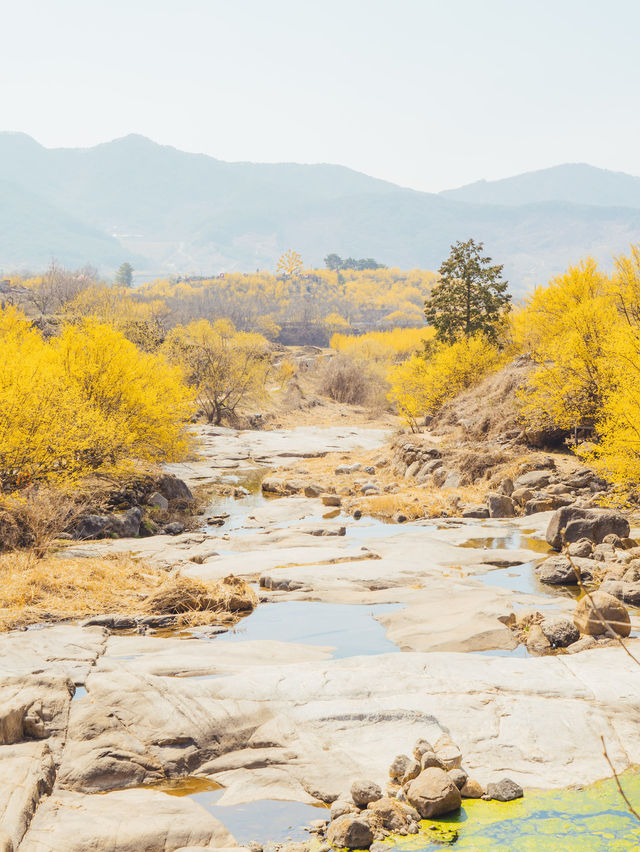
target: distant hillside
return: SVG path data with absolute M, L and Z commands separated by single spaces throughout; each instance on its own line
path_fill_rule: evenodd
M 465 186 L 439 193 L 444 197 L 452 200 L 482 204 L 517 205 L 555 201 L 586 205 L 640 208 L 640 178 L 623 173 L 601 169 L 585 164 L 565 164 L 542 170 L 535 171 L 496 181 L 481 180 Z
M 299 251 L 308 266 L 319 266 L 329 251 L 345 256 L 373 257 L 391 267 L 437 269 L 453 241 L 472 237 L 485 242 L 487 251 L 505 266 L 505 273 L 518 290 L 544 281 L 589 252 L 607 263 L 612 253 L 626 250 L 630 242 L 640 241 L 640 179 L 583 166 L 564 166 L 489 184 L 476 184 L 438 195 L 408 190 L 340 166 L 321 165 L 226 163 L 204 155 L 185 153 L 134 135 L 86 149 L 46 149 L 25 134 L 0 132 L 0 270 L 41 266 L 53 256 L 62 263 L 75 266 L 90 261 L 108 275 L 125 259 L 135 264 L 138 279 L 174 273 L 211 275 L 223 271 L 273 269 L 280 254 L 291 247 Z

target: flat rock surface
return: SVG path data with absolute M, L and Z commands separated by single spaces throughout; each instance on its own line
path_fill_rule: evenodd
M 128 790 L 112 792 L 104 795 L 88 795 L 69 792 L 60 792 L 52 796 L 41 805 L 20 848 L 20 852 L 86 852 L 93 849 L 102 852 L 174 852 L 178 849 L 191 846 L 211 848 L 236 846 L 235 840 L 222 824 L 203 808 L 186 797 L 176 797 L 152 790 Z

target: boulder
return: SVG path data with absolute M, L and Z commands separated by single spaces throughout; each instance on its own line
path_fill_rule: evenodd
M 597 636 L 609 633 L 606 624 L 617 634 L 624 637 L 628 636 L 631 630 L 629 614 L 625 606 L 618 599 L 604 591 L 597 591 L 583 597 L 577 604 L 574 614 L 574 624 L 583 635 Z
M 382 798 L 383 794 L 381 788 L 375 783 L 369 780 L 363 779 L 357 779 L 352 783 L 350 791 L 353 802 L 359 807 L 367 807 L 370 803 Z
M 544 635 L 549 642 L 552 648 L 564 648 L 573 643 L 579 640 L 580 636 L 579 632 L 571 620 L 568 618 L 560 616 L 546 618 L 541 622 L 540 627 Z
M 425 770 L 409 784 L 406 792 L 408 800 L 412 806 L 416 808 L 422 818 L 427 819 L 456 811 L 461 807 L 461 794 L 458 788 L 444 770 L 433 767 Z
M 369 848 L 374 839 L 372 830 L 370 824 L 365 820 L 357 815 L 346 814 L 331 822 L 327 832 L 327 841 L 332 847 L 355 849 L 364 849 Z
M 508 778 L 504 778 L 497 782 L 492 782 L 487 785 L 487 797 L 491 799 L 503 802 L 511 801 L 523 797 L 523 788 L 512 780 Z
M 640 582 L 633 582 L 633 583 L 617 580 L 607 579 L 601 585 L 599 591 L 607 593 L 629 605 L 636 606 L 640 606 Z
M 549 523 L 546 534 L 546 541 L 556 550 L 561 550 L 564 543 L 576 542 L 581 539 L 586 538 L 596 543 L 602 542 L 605 537 L 613 533 L 622 538 L 628 537 L 630 530 L 629 522 L 621 513 L 608 510 L 585 509 L 574 506 L 567 506 L 556 510 Z
M 515 517 L 515 512 L 514 503 L 511 497 L 501 494 L 491 492 L 486 495 L 486 501 L 489 511 L 490 518 L 496 518 Z
M 311 483 L 305 486 L 304 491 L 304 496 L 310 498 L 316 498 L 320 496 L 325 490 L 319 485 Z
M 545 559 L 536 569 L 536 573 L 540 582 L 552 585 L 576 585 L 578 581 L 574 567 L 577 568 L 582 580 L 591 580 L 596 566 L 594 561 L 589 559 L 573 558 L 571 561 L 563 555 L 557 555 Z
M 156 484 L 157 490 L 162 495 L 169 501 L 176 500 L 185 500 L 188 502 L 193 502 L 194 498 L 192 493 L 186 483 L 181 479 L 170 474 L 165 474 L 157 480 Z

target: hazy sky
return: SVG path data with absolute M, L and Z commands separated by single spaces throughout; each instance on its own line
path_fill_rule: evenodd
M 564 162 L 583 162 L 640 175 L 640 61 L 638 57 L 640 2 L 631 0 L 100 0 L 0 0 L 2 35 L 0 50 L 0 129 L 25 131 L 46 146 L 88 146 L 136 131 L 159 142 L 229 160 L 320 162 L 339 163 L 410 187 L 434 191 L 483 178 L 492 179 Z

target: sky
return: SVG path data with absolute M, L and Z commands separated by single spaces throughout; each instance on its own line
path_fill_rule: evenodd
M 252 0 L 0 0 L 2 35 L 0 50 L 0 129 L 26 132 L 47 147 L 86 147 L 136 132 L 161 143 L 231 161 L 336 163 L 419 190 L 438 191 L 481 179 L 495 179 L 566 162 L 579 162 L 640 175 L 640 62 L 637 57 L 640 3 L 631 0 Z

